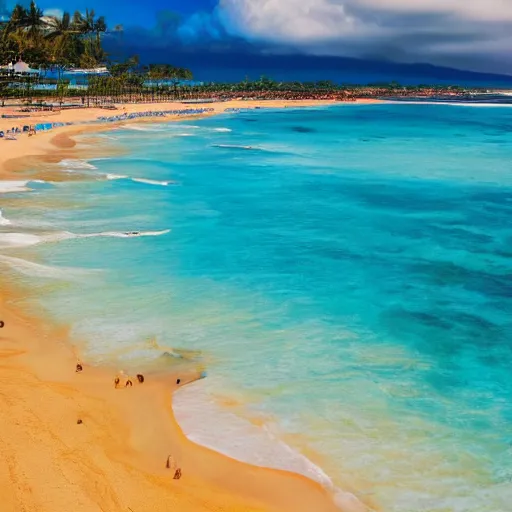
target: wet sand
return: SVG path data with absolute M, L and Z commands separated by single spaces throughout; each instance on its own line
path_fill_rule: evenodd
M 172 414 L 172 394 L 178 376 L 186 383 L 200 376 L 193 368 L 181 375 L 148 373 L 144 385 L 135 381 L 132 388 L 114 389 L 113 380 L 119 368 L 94 367 L 83 361 L 84 372 L 76 373 L 77 349 L 69 343 L 68 328 L 45 321 L 41 312 L 29 309 L 25 304 L 28 294 L 2 264 L 0 268 L 0 318 L 5 324 L 0 333 L 0 498 L 2 512 L 91 512 L 101 510 L 110 512 L 221 511 L 359 512 L 366 509 L 350 495 L 346 494 L 341 507 L 336 506 L 331 492 L 303 476 L 244 464 L 193 443 L 184 436 Z M 86 130 L 111 129 L 113 125 L 99 125 L 92 127 L 65 127 L 31 137 L 23 136 L 17 141 L 0 141 L 0 177 L 4 179 L 23 179 L 18 172 L 30 164 L 29 154 L 57 160 L 76 152 L 72 134 Z M 165 468 L 168 455 L 173 456 L 184 473 L 180 480 L 173 480 L 172 471 Z M 175 105 L 129 105 L 139 111 L 173 109 Z M 222 108 L 236 108 L 236 102 L 221 103 Z M 97 115 L 91 110 L 75 112 L 80 115 Z M 240 102 L 244 108 L 251 102 Z M 99 115 L 110 115 L 101 109 Z M 72 111 L 60 115 L 72 116 Z

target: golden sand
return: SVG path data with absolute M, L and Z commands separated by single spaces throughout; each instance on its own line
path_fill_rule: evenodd
M 3 512 L 142 512 L 195 511 L 254 512 L 259 511 L 322 512 L 361 512 L 367 509 L 348 495 L 342 509 L 336 507 L 330 492 L 311 480 L 296 474 L 248 465 L 193 443 L 184 436 L 172 414 L 172 390 L 176 388 L 176 375 L 146 374 L 142 385 L 135 378 L 133 387 L 114 389 L 115 368 L 92 367 L 82 360 L 83 372 L 75 372 L 78 354 L 68 340 L 67 329 L 42 321 L 36 311 L 28 312 L 16 305 L 27 296 L 27 291 L 19 288 L 12 276 L 0 272 L 0 318 L 5 324 L 0 333 L 0 508 Z M 0 141 L 0 176 L 4 179 L 20 179 L 17 168 L 28 165 L 28 154 L 50 158 L 56 153 L 60 159 L 75 146 L 69 134 L 83 129 L 75 127 L 61 128 L 32 137 L 22 136 L 16 141 Z M 80 122 L 106 114 L 103 110 L 88 109 L 62 112 L 57 120 Z M 179 104 L 127 106 L 127 112 L 181 108 Z M 229 108 L 257 106 L 256 102 L 228 102 L 213 105 L 217 112 Z M 170 455 L 182 470 L 182 478 L 174 481 L 172 469 L 165 468 Z M 286 106 L 296 102 L 264 102 L 264 106 Z M 184 383 L 194 380 L 197 374 L 178 375 Z M 98 125 L 94 129 L 105 129 L 105 125 Z M 40 122 L 35 116 L 31 124 Z

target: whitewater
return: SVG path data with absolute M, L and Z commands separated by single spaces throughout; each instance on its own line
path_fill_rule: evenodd
M 207 378 L 175 395 L 175 415 L 192 440 L 247 462 L 295 471 L 336 489 L 347 490 L 387 511 L 508 512 L 512 498 L 510 449 L 512 333 L 512 300 L 510 296 L 512 187 L 512 123 L 507 107 L 398 104 L 256 111 L 203 119 L 193 126 L 179 123 L 133 126 L 112 132 L 121 155 L 93 161 L 67 161 L 57 166 L 62 172 L 85 171 L 92 179 L 59 186 L 36 187 L 27 182 L 2 182 L 0 193 L 9 200 L 0 217 L 0 262 L 34 281 L 68 280 L 68 287 L 42 287 L 41 305 L 60 322 L 69 322 L 73 339 L 88 340 L 86 357 L 103 362 L 177 365 L 187 363 L 204 366 Z

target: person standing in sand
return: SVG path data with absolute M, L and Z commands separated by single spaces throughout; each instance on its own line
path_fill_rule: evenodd
M 123 370 L 120 370 L 116 376 L 114 382 L 115 388 L 117 389 L 121 381 L 121 379 L 126 379 L 126 377 Z
M 175 460 L 172 456 L 173 455 L 169 455 L 167 460 L 166 467 L 168 469 L 172 469 L 170 470 L 174 471 L 173 479 L 178 480 L 181 478 L 182 474 L 181 468 L 179 468 Z

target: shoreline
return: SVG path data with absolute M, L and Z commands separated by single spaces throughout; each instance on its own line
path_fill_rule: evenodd
M 83 373 L 75 373 L 76 352 L 67 339 L 67 328 L 50 325 L 12 306 L 11 302 L 22 299 L 24 292 L 4 284 L 0 303 L 4 325 L 1 333 L 0 364 L 1 401 L 0 418 L 2 460 L 0 464 L 0 497 L 8 512 L 22 509 L 43 512 L 64 512 L 73 504 L 73 510 L 107 510 L 111 511 L 168 510 L 171 504 L 184 511 L 216 510 L 212 506 L 229 506 L 231 511 L 338 510 L 324 488 L 300 475 L 250 466 L 193 443 L 184 436 L 172 414 L 171 394 L 176 388 L 176 374 L 146 374 L 146 381 L 131 388 L 115 390 L 113 384 L 114 368 L 89 366 L 83 361 Z M 183 479 L 174 482 L 171 472 L 165 466 L 168 455 L 172 455 L 183 471 Z M 184 383 L 199 379 L 198 372 L 179 373 Z
M 0 309 L 5 326 L 0 332 L 0 381 L 2 385 L 0 397 L 5 404 L 0 413 L 0 428 L 7 433 L 0 442 L 0 446 L 7 455 L 0 467 L 0 498 L 15 510 L 22 508 L 39 512 L 66 512 L 72 503 L 74 510 L 151 511 L 168 510 L 171 506 L 181 511 L 220 510 L 226 508 L 233 511 L 332 511 L 359 512 L 367 509 L 353 495 L 346 493 L 341 507 L 335 504 L 333 494 L 319 484 L 299 474 L 249 465 L 194 443 L 183 434 L 173 414 L 171 393 L 176 389 L 175 375 L 147 374 L 145 383 L 129 389 L 113 390 L 114 368 L 90 367 L 85 360 L 83 373 L 75 374 L 76 349 L 69 341 L 66 327 L 55 326 L 13 305 L 27 293 L 8 283 L 2 286 Z M 168 122 L 205 116 L 172 117 L 168 116 L 80 126 L 66 126 L 29 138 L 24 136 L 17 141 L 4 141 L 11 149 L 0 156 L 0 179 L 24 180 L 22 173 L 31 159 L 58 161 L 77 153 L 72 136 L 115 129 L 131 122 Z M 210 115 L 221 113 L 228 108 L 268 107 L 331 105 L 337 102 L 243 102 L 239 107 L 228 101 Z M 167 455 L 173 455 L 183 470 L 183 479 L 175 483 L 165 465 Z M 133 105 L 138 113 L 147 109 L 147 105 Z M 193 371 L 186 380 L 196 380 L 199 374 Z M 104 155 L 106 148 L 101 146 L 98 152 Z M 79 415 L 84 424 L 75 424 Z M 158 106 L 153 104 L 151 110 L 158 110 Z
M 108 131 L 120 128 L 125 125 L 134 123 L 183 121 L 197 119 L 225 113 L 228 109 L 253 109 L 307 107 L 322 106 L 376 104 L 383 103 L 382 101 L 361 99 L 356 101 L 342 102 L 330 100 L 320 101 L 312 100 L 298 101 L 276 100 L 254 101 L 237 100 L 215 103 L 193 104 L 198 108 L 202 107 L 213 108 L 212 112 L 193 115 L 154 117 L 144 117 L 113 122 L 99 121 L 94 124 L 85 124 L 97 121 L 99 117 L 109 117 L 114 115 L 184 109 L 187 105 L 180 103 L 142 103 L 125 105 L 122 110 L 112 111 L 99 108 L 73 109 L 62 111 L 55 116 L 55 122 L 74 123 L 69 125 L 54 128 L 46 132 L 41 132 L 30 138 L 26 134 L 22 134 L 16 141 L 0 140 L 0 180 L 13 179 L 25 166 L 23 162 L 15 162 L 19 159 L 24 160 L 28 157 L 44 157 L 55 151 L 55 145 L 60 150 L 74 148 L 73 135 Z M 0 118 L 0 130 L 7 131 L 11 126 L 44 123 L 47 117 L 36 114 L 22 120 L 6 119 Z

